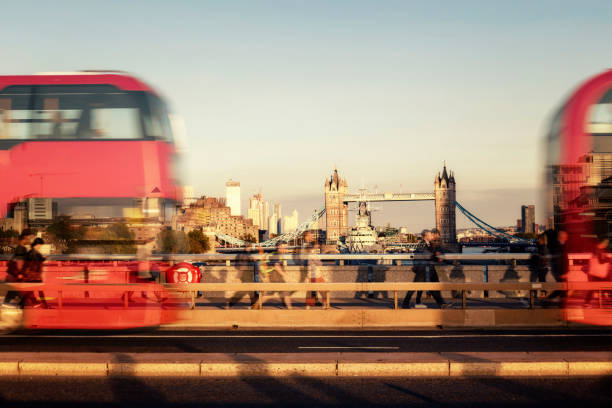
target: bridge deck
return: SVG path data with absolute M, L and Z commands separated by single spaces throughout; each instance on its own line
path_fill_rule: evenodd
M 344 196 L 343 200 L 345 203 L 352 202 L 370 202 L 393 201 L 414 201 L 435 200 L 435 196 L 434 193 L 387 193 L 373 194 L 367 193 L 369 194 L 348 194 Z

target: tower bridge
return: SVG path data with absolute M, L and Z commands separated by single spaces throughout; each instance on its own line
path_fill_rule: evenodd
M 355 201 L 360 209 L 358 227 L 363 227 L 361 217 L 368 216 L 367 203 L 376 202 L 409 201 L 435 201 L 435 225 L 440 232 L 440 236 L 443 244 L 449 246 L 456 246 L 456 208 L 455 204 L 456 192 L 456 184 L 453 172 L 448 172 L 444 163 L 443 171 L 434 177 L 434 193 L 395 193 L 391 192 L 381 193 L 370 193 L 363 190 L 356 194 L 349 194 L 347 180 L 340 178 L 336 168 L 330 177 L 325 183 L 325 198 L 327 241 L 330 245 L 337 243 L 340 238 L 349 234 L 348 215 L 348 204 Z
M 348 205 L 353 202 L 358 204 L 359 213 L 357 217 L 358 228 L 370 224 L 370 213 L 367 204 L 372 202 L 413 201 L 434 201 L 435 213 L 435 227 L 439 230 L 442 243 L 449 248 L 456 248 L 457 244 L 456 235 L 456 210 L 460 211 L 471 222 L 491 235 L 511 243 L 529 241 L 508 234 L 494 227 L 482 220 L 459 204 L 456 200 L 456 184 L 453 172 L 447 171 L 445 163 L 442 172 L 437 173 L 434 178 L 434 193 L 372 193 L 362 190 L 357 194 L 349 194 L 347 180 L 340 177 L 336 168 L 331 176 L 325 180 L 324 189 L 325 205 L 315 211 L 309 219 L 299 225 L 296 230 L 281 235 L 259 244 L 265 247 L 274 246 L 281 242 L 289 242 L 298 238 L 307 230 L 320 229 L 326 229 L 326 240 L 328 244 L 338 244 L 343 238 L 348 236 L 350 231 L 348 223 Z M 217 234 L 218 239 L 232 245 L 245 246 L 245 242 L 239 239 L 222 234 Z

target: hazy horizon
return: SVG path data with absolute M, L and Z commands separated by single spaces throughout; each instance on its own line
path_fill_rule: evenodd
M 434 174 L 441 170 L 444 159 L 457 176 L 457 200 L 492 225 L 512 225 L 519 216 L 521 204 L 536 204 L 538 222 L 544 222 L 542 201 L 543 139 L 548 119 L 569 92 L 588 77 L 610 67 L 612 5 L 609 1 L 467 2 L 341 1 L 185 2 L 109 2 L 90 4 L 74 1 L 58 4 L 23 1 L 3 5 L 5 15 L 28 17 L 6 19 L 1 29 L 8 46 L 4 47 L 1 74 L 25 74 L 44 71 L 72 71 L 80 69 L 119 69 L 132 72 L 157 88 L 184 121 L 190 144 L 185 156 L 188 180 L 198 194 L 224 197 L 225 182 L 231 178 L 241 182 L 243 205 L 260 187 L 265 199 L 282 204 L 286 213 L 297 207 L 301 221 L 323 202 L 323 183 L 336 165 L 353 193 L 363 186 L 381 191 L 432 192 Z M 374 216 L 375 223 L 403 225 L 414 231 L 433 225 L 433 203 L 384 204 Z M 458 214 L 458 227 L 467 226 Z

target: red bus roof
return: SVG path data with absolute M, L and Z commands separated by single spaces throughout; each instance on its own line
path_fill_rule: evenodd
M 136 78 L 126 74 L 114 73 L 90 73 L 85 72 L 81 73 L 71 73 L 63 74 L 59 73 L 32 75 L 0 76 L 0 91 L 9 86 L 16 85 L 100 85 L 98 84 L 112 85 L 122 90 L 129 91 L 146 91 L 154 93 L 156 92 L 148 85 Z

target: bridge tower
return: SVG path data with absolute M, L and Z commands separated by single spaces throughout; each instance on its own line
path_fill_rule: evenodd
M 453 172 L 447 173 L 446 165 L 444 164 L 443 172 L 437 174 L 434 180 L 435 206 L 436 228 L 440 231 L 440 235 L 443 245 L 453 247 L 456 243 L 456 212 L 455 208 L 456 192 L 456 185 Z
M 330 178 L 325 180 L 325 197 L 326 219 L 326 239 L 328 244 L 336 244 L 341 236 L 346 236 L 348 231 L 348 204 L 344 202 L 344 197 L 348 192 L 348 187 L 346 179 L 340 179 L 336 167 Z

